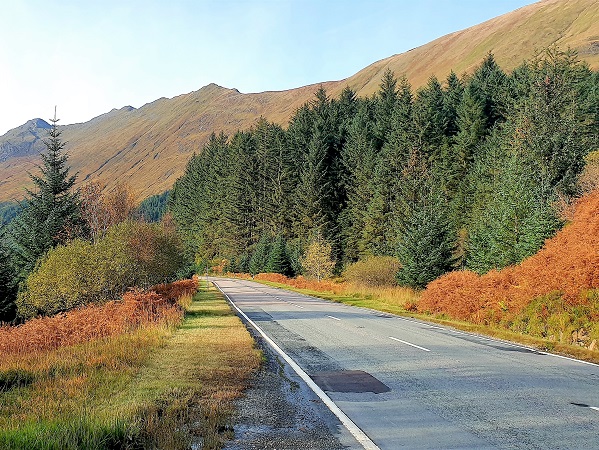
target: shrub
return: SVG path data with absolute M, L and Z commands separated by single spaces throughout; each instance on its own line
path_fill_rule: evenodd
M 396 285 L 396 275 L 400 269 L 399 259 L 388 256 L 369 256 L 369 257 L 349 265 L 343 273 L 343 277 L 349 282 L 357 284 L 363 284 L 369 286 L 389 286 Z
M 25 288 L 19 295 L 16 302 L 19 316 L 25 320 L 40 315 L 51 315 L 91 303 L 101 303 L 117 298 L 131 287 L 145 287 L 169 281 L 183 265 L 179 243 L 175 235 L 156 224 L 125 222 L 110 229 L 107 235 L 95 244 L 80 240 L 50 250 L 36 269 L 26 280 Z

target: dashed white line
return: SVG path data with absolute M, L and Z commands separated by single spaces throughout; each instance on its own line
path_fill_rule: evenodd
M 294 305 L 292 306 L 296 306 L 296 307 L 304 309 L 304 307 L 300 305 L 291 303 Z
M 599 411 L 599 407 L 595 407 L 591 406 L 589 408 L 593 410 Z
M 432 351 L 428 349 L 408 342 L 394 337 L 388 337 L 391 339 L 416 348 L 420 349 L 427 352 L 428 352 Z
M 341 319 L 333 316 L 328 315 L 325 317 L 328 317 L 335 320 L 340 321 L 341 321 Z

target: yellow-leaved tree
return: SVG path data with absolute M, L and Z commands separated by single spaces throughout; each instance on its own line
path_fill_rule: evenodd
M 309 278 L 316 278 L 318 282 L 323 279 L 331 277 L 335 266 L 335 262 L 332 257 L 332 248 L 331 244 L 325 241 L 320 234 L 317 234 L 310 242 L 303 256 L 300 261 L 305 274 Z

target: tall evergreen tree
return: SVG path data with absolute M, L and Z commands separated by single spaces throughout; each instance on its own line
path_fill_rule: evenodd
M 509 96 L 507 92 L 508 83 L 508 79 L 506 75 L 496 62 L 493 54 L 489 53 L 475 72 L 469 81 L 469 88 L 475 97 L 483 106 L 486 119 L 486 127 L 491 128 L 499 121 L 503 120 L 505 116 L 506 103 L 508 103 Z
M 551 187 L 540 171 L 538 162 L 528 160 L 520 153 L 511 153 L 496 161 L 488 161 L 490 169 L 497 172 L 492 189 L 492 195 L 486 196 L 488 200 L 483 206 L 474 212 L 472 225 L 470 229 L 466 262 L 467 267 L 481 274 L 493 269 L 499 269 L 519 262 L 538 251 L 546 239 L 552 235 L 560 224 L 555 211 L 552 206 L 554 198 Z M 478 192 L 482 196 L 486 195 L 482 192 Z
M 285 240 L 282 235 L 278 235 L 274 240 L 271 247 L 266 266 L 266 271 L 272 273 L 278 273 L 287 276 L 293 275 L 290 260 L 287 249 Z
M 349 127 L 348 138 L 342 153 L 342 162 L 344 166 L 344 186 L 347 196 L 347 206 L 343 211 L 341 220 L 342 226 L 344 257 L 354 262 L 361 256 L 371 254 L 373 250 L 366 228 L 367 217 L 366 212 L 374 191 L 373 178 L 378 156 L 376 148 L 373 125 L 371 102 L 365 101 L 360 104 L 357 114 Z
M 0 231 L 0 322 L 8 322 L 13 320 L 16 315 L 16 308 L 15 301 L 17 293 L 17 286 L 15 282 L 16 275 L 12 266 L 8 249 L 4 247 L 3 237 Z
M 512 120 L 517 123 L 516 136 L 514 144 L 528 157 L 540 162 L 542 174 L 557 193 L 567 198 L 577 195 L 577 181 L 584 167 L 584 156 L 597 142 L 593 118 L 585 109 L 585 102 L 581 100 L 580 90 L 584 89 L 583 83 L 589 76 L 588 68 L 580 64 L 573 52 L 562 52 L 549 48 L 545 53 L 531 63 L 532 83 L 528 96 L 516 105 Z
M 377 94 L 375 98 L 375 124 L 374 129 L 376 146 L 379 150 L 384 145 L 392 128 L 394 113 L 398 102 L 397 80 L 393 72 L 388 68 L 384 74 Z
M 266 233 L 262 235 L 256 246 L 249 262 L 249 270 L 252 275 L 255 275 L 259 273 L 266 272 L 268 269 L 269 257 L 271 253 L 272 245 L 272 237 Z
M 437 78 L 433 76 L 429 80 L 426 86 L 418 91 L 417 95 L 417 99 L 414 105 L 413 117 L 415 137 L 420 148 L 428 158 L 437 158 L 443 146 L 446 142 L 446 138 L 449 122 L 442 87 Z
M 68 155 L 63 152 L 65 144 L 60 138 L 60 132 L 57 125 L 58 120 L 54 117 L 48 138 L 44 141 L 47 151 L 41 155 L 43 164 L 40 168 L 41 175 L 29 175 L 35 186 L 35 190 L 27 190 L 27 196 L 19 216 L 12 222 L 8 231 L 12 255 L 18 270 L 19 279 L 24 279 L 33 269 L 38 259 L 46 253 L 49 249 L 70 239 L 85 234 L 84 225 L 81 219 L 78 191 L 72 190 L 77 176 L 69 174 Z
M 462 100 L 464 92 L 464 86 L 462 81 L 452 70 L 447 79 L 443 97 L 444 109 L 444 115 L 447 121 L 446 132 L 448 136 L 454 136 L 458 131 L 458 126 L 457 122 L 458 114 L 457 110 Z
M 431 281 L 452 269 L 454 240 L 447 216 L 447 203 L 440 190 L 440 185 L 434 178 L 423 157 L 414 151 L 404 169 L 400 187 L 402 195 L 399 197 L 400 209 L 397 213 L 395 224 L 398 233 L 396 255 L 400 262 L 401 266 L 396 278 L 400 284 L 422 289 Z

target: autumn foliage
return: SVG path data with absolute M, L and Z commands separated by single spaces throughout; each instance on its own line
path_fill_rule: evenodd
M 489 323 L 513 318 L 523 311 L 533 299 L 551 294 L 560 295 L 564 303 L 571 306 L 584 305 L 589 301 L 588 290 L 599 288 L 599 189 L 577 201 L 572 222 L 546 242 L 542 250 L 518 265 L 509 267 L 499 271 L 494 270 L 482 276 L 468 271 L 452 272 L 430 283 L 420 299 L 418 307 L 420 312 L 445 313 L 452 317 L 479 323 Z
M 321 292 L 327 292 L 340 293 L 344 291 L 344 286 L 341 284 L 329 279 L 318 281 L 314 279 L 308 279 L 302 276 L 299 276 L 292 278 L 276 273 L 260 273 L 253 278 L 258 280 L 284 284 L 300 289 L 306 289 Z
M 78 344 L 92 340 L 120 334 L 153 324 L 173 325 L 181 320 L 183 312 L 178 300 L 194 293 L 197 289 L 197 280 L 185 280 L 163 285 L 158 285 L 146 291 L 136 289 L 125 293 L 120 301 L 112 301 L 100 306 L 90 305 L 50 317 L 33 319 L 19 326 L 0 326 L 0 358 L 11 355 L 53 350 L 60 347 Z
M 132 218 L 136 203 L 135 195 L 127 184 L 118 183 L 110 192 L 106 192 L 106 186 L 96 182 L 91 182 L 81 187 L 80 191 L 81 201 L 81 214 L 89 229 L 92 237 L 94 241 L 105 235 L 110 227 L 117 224 Z

